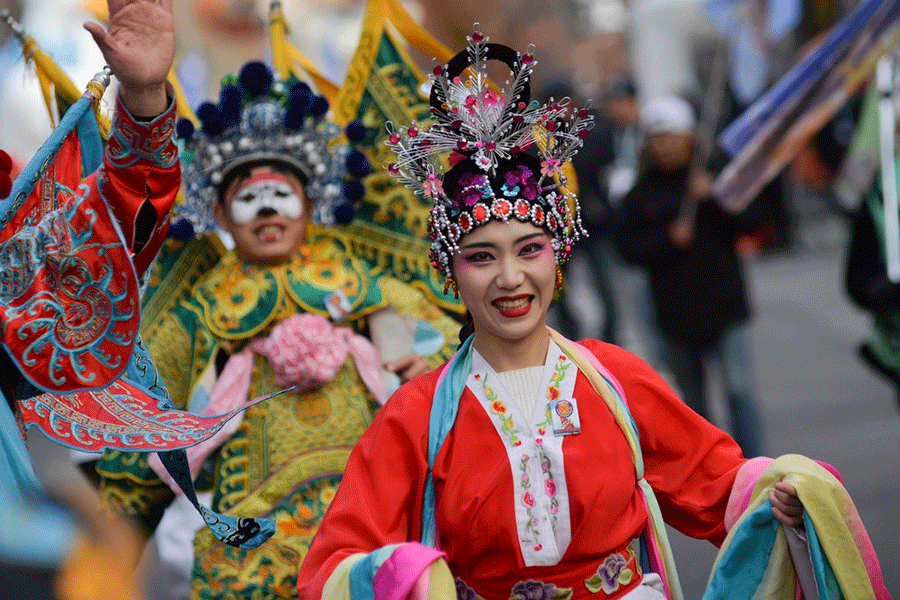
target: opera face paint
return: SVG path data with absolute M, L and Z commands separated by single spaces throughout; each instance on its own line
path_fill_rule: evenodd
M 303 202 L 299 195 L 285 178 L 277 173 L 260 173 L 245 182 L 234 198 L 230 207 L 232 219 L 239 224 L 245 224 L 250 222 L 262 213 L 273 212 L 290 219 L 296 219 L 300 217 L 303 211 Z
M 233 238 L 237 254 L 244 262 L 262 265 L 276 265 L 292 260 L 304 242 L 306 228 L 311 214 L 302 184 L 298 178 L 291 173 L 278 171 L 270 165 L 260 165 L 252 169 L 247 179 L 234 183 L 226 195 L 224 203 L 215 204 L 216 217 L 220 224 Z
M 550 238 L 546 231 L 530 223 L 511 220 L 507 223 L 493 221 L 478 227 L 463 237 L 460 244 L 460 252 L 453 256 L 453 271 L 462 299 L 472 316 L 477 337 L 509 341 L 522 340 L 533 335 L 546 336 L 545 315 L 554 295 L 556 275 L 556 261 Z

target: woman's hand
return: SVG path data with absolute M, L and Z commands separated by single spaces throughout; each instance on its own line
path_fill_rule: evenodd
M 431 370 L 430 366 L 421 356 L 414 354 L 410 354 L 393 361 L 384 364 L 384 368 L 398 375 L 403 384 L 419 375 L 426 373 Z
M 772 512 L 776 519 L 786 526 L 795 527 L 800 526 L 803 522 L 803 515 L 804 509 L 801 501 L 794 486 L 784 481 L 778 481 L 769 494 L 769 499 L 773 506 Z
M 151 117 L 161 114 L 167 108 L 166 79 L 174 60 L 175 37 L 172 0 L 108 0 L 109 16 L 108 26 L 105 30 L 100 24 L 88 22 L 84 25 L 96 42 L 120 84 L 120 98 L 131 114 L 137 117 Z

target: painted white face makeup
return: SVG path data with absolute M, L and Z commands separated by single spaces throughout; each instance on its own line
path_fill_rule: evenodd
M 245 224 L 250 222 L 258 216 L 260 212 L 267 208 L 289 219 L 296 219 L 300 217 L 303 211 L 303 203 L 299 195 L 288 182 L 277 174 L 268 173 L 258 175 L 248 180 L 240 189 L 231 204 L 231 217 L 237 224 Z

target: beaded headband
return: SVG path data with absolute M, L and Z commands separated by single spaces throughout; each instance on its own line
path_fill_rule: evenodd
M 530 77 L 535 64 L 531 46 L 524 55 L 504 45 L 489 43 L 476 24 L 474 33 L 468 37 L 469 47 L 452 58 L 446 65 L 437 65 L 430 76 L 432 125 L 426 127 L 415 123 L 396 130 L 388 123 L 389 139 L 385 142 L 397 156 L 397 161 L 384 166 L 405 186 L 433 202 L 429 222 L 432 266 L 449 278 L 452 255 L 458 251 L 460 236 L 493 219 L 508 221 L 511 217 L 549 229 L 558 264 L 568 260 L 573 242 L 586 234 L 582 226 L 577 200 L 569 190 L 561 167 L 575 155 L 594 123 L 587 109 L 575 110 L 569 107 L 569 97 L 543 105 L 530 101 Z M 511 76 L 499 93 L 488 82 L 485 64 L 492 59 L 507 64 Z M 443 155 L 452 168 L 444 174 Z M 459 78 L 467 68 L 470 72 L 465 82 Z
M 356 205 L 365 192 L 361 180 L 369 171 L 369 164 L 364 154 L 339 141 L 341 128 L 326 118 L 330 106 L 325 98 L 314 95 L 308 85 L 302 82 L 276 80 L 271 69 L 263 63 L 253 62 L 246 64 L 237 75 L 224 78 L 218 105 L 207 101 L 196 110 L 202 126 L 196 130 L 192 122 L 184 117 L 177 124 L 177 133 L 181 144 L 182 177 L 185 184 L 185 202 L 177 204 L 174 213 L 189 220 L 199 233 L 216 229 L 213 208 L 232 172 L 245 165 L 259 163 L 278 164 L 295 172 L 304 183 L 304 191 L 314 204 L 312 220 L 320 224 L 347 223 L 353 219 Z M 344 130 L 349 142 L 362 141 L 366 132 L 361 122 L 354 121 Z

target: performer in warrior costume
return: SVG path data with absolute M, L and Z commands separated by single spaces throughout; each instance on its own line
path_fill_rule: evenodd
M 177 208 L 204 236 L 221 227 L 234 241 L 234 248 L 199 273 L 190 266 L 209 258 L 191 254 L 200 236 L 174 261 L 164 254 L 149 283 L 155 291 L 145 302 L 144 340 L 177 406 L 199 413 L 216 414 L 233 409 L 245 400 L 294 386 L 276 400 L 252 406 L 211 441 L 187 450 L 197 488 L 212 491 L 212 509 L 230 514 L 266 515 L 278 523 L 274 537 L 256 550 L 226 547 L 204 532 L 186 531 L 187 558 L 182 562 L 189 567 L 193 548 L 192 598 L 283 598 L 295 595 L 297 569 L 341 478 L 347 456 L 393 388 L 447 360 L 458 323 L 429 302 L 420 291 L 389 276 L 342 245 L 330 231 L 353 218 L 354 204 L 364 192 L 360 179 L 370 168 L 364 155 L 338 139 L 342 130 L 327 118 L 328 103 L 302 82 L 277 80 L 267 65 L 252 62 L 224 81 L 219 104 L 206 103 L 196 111 L 203 125 L 196 129 L 186 119 L 178 123 L 187 205 Z M 162 512 L 178 492 L 154 457 L 109 451 L 98 464 L 106 500 L 119 511 L 138 520 L 148 534 L 156 529 Z M 365 136 L 363 125 L 354 121 L 343 131 L 351 143 Z M 174 299 L 164 311 L 153 308 Z M 167 296 L 174 275 L 174 296 Z
M 460 295 L 471 315 L 459 351 L 447 365 L 404 384 L 391 398 L 351 454 L 341 486 L 299 571 L 300 598 L 440 598 L 491 599 L 678 598 L 681 594 L 665 548 L 663 520 L 686 534 L 726 546 L 721 560 L 727 581 L 721 598 L 750 598 L 734 580 L 769 563 L 768 554 L 782 550 L 782 524 L 794 534 L 823 509 L 819 484 L 840 485 L 829 470 L 802 457 L 744 460 L 737 443 L 686 407 L 660 377 L 637 357 L 613 345 L 590 340 L 575 344 L 547 328 L 545 318 L 563 262 L 582 233 L 576 199 L 555 181 L 591 124 L 587 112 L 574 110 L 565 99 L 530 105 L 529 82 L 534 56 L 491 43 L 476 29 L 468 49 L 434 70 L 431 95 L 434 126 L 414 124 L 393 132 L 389 142 L 399 159 L 386 167 L 408 185 L 432 199 L 432 263 Z M 868 586 L 860 597 L 887 597 L 876 566 L 868 573 L 860 560 L 848 585 Z M 506 62 L 512 72 L 502 91 L 486 84 L 486 61 Z M 745 561 L 747 544 L 762 546 L 772 532 L 765 560 L 734 568 L 732 549 Z M 725 534 L 744 531 L 746 522 L 762 524 L 746 539 Z M 436 158 L 447 152 L 452 167 L 445 174 Z M 787 576 L 765 571 L 765 581 Z M 793 598 L 792 582 L 782 588 Z M 846 562 L 834 566 L 843 575 Z M 635 551 L 635 538 L 646 541 Z

